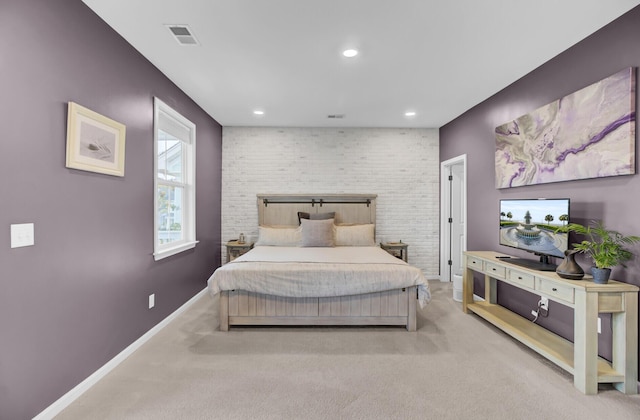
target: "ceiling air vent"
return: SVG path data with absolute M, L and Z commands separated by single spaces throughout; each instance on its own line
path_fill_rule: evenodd
M 345 114 L 331 114 L 327 116 L 327 118 L 332 119 L 343 119 L 345 116 Z
M 171 32 L 174 37 L 180 45 L 190 46 L 199 45 L 199 43 L 195 37 L 192 33 L 188 25 L 165 25 Z

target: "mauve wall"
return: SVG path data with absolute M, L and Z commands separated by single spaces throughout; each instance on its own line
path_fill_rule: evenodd
M 3 0 L 0 7 L 0 113 L 2 124 L 0 179 L 2 201 L 0 216 L 0 419 L 31 419 L 204 288 L 208 277 L 220 262 L 221 127 L 79 0 Z M 155 263 L 153 259 L 153 96 L 161 98 L 197 125 L 197 239 L 201 240 L 195 249 Z M 126 125 L 126 170 L 124 179 L 65 168 L 67 101 L 76 102 Z M 35 246 L 10 250 L 10 223 L 35 223 Z M 155 293 L 156 307 L 148 310 L 148 294 Z
M 594 34 L 441 128 L 440 133 L 440 161 L 464 154 L 468 155 L 468 250 L 494 250 L 535 259 L 533 255 L 498 245 L 498 202 L 503 198 L 569 197 L 571 201 L 571 221 L 587 224 L 591 219 L 603 220 L 608 227 L 629 234 L 640 235 L 640 218 L 637 213 L 640 202 L 640 179 L 638 175 L 574 181 L 497 190 L 494 185 L 495 127 L 613 74 L 624 68 L 640 66 L 640 7 L 637 7 Z M 539 297 L 504 285 L 499 290 L 499 302 L 529 319 Z M 573 339 L 573 310 L 551 302 L 549 317 L 540 319 L 538 323 L 568 338 Z M 629 264 L 627 269 L 617 267 L 612 274 L 613 278 L 640 286 L 640 258 Z M 600 338 L 600 348 L 602 356 L 611 357 L 611 336 L 610 317 L 604 315 L 602 324 L 603 332 Z M 582 259 L 580 264 L 587 269 L 590 262 Z M 640 247 L 635 247 L 636 253 L 640 255 Z

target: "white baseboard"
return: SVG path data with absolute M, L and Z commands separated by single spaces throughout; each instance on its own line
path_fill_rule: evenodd
M 104 365 L 36 416 L 32 420 L 49 420 L 56 416 L 100 380 L 104 377 L 151 338 L 165 327 L 187 309 L 200 297 L 207 292 L 207 288 L 205 288 L 171 314 L 126 348 Z

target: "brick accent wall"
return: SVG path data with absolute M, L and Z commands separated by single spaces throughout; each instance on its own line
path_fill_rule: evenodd
M 377 193 L 376 242 L 401 240 L 408 243 L 409 263 L 422 269 L 428 278 L 436 278 L 439 273 L 439 133 L 436 129 L 351 128 L 287 128 L 223 127 L 222 185 L 222 245 L 242 232 L 250 240 L 257 240 L 257 219 L 256 194 L 321 193 Z

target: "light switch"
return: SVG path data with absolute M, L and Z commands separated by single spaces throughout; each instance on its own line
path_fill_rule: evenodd
M 27 223 L 23 224 L 11 224 L 11 248 L 25 247 L 34 245 L 34 223 Z

